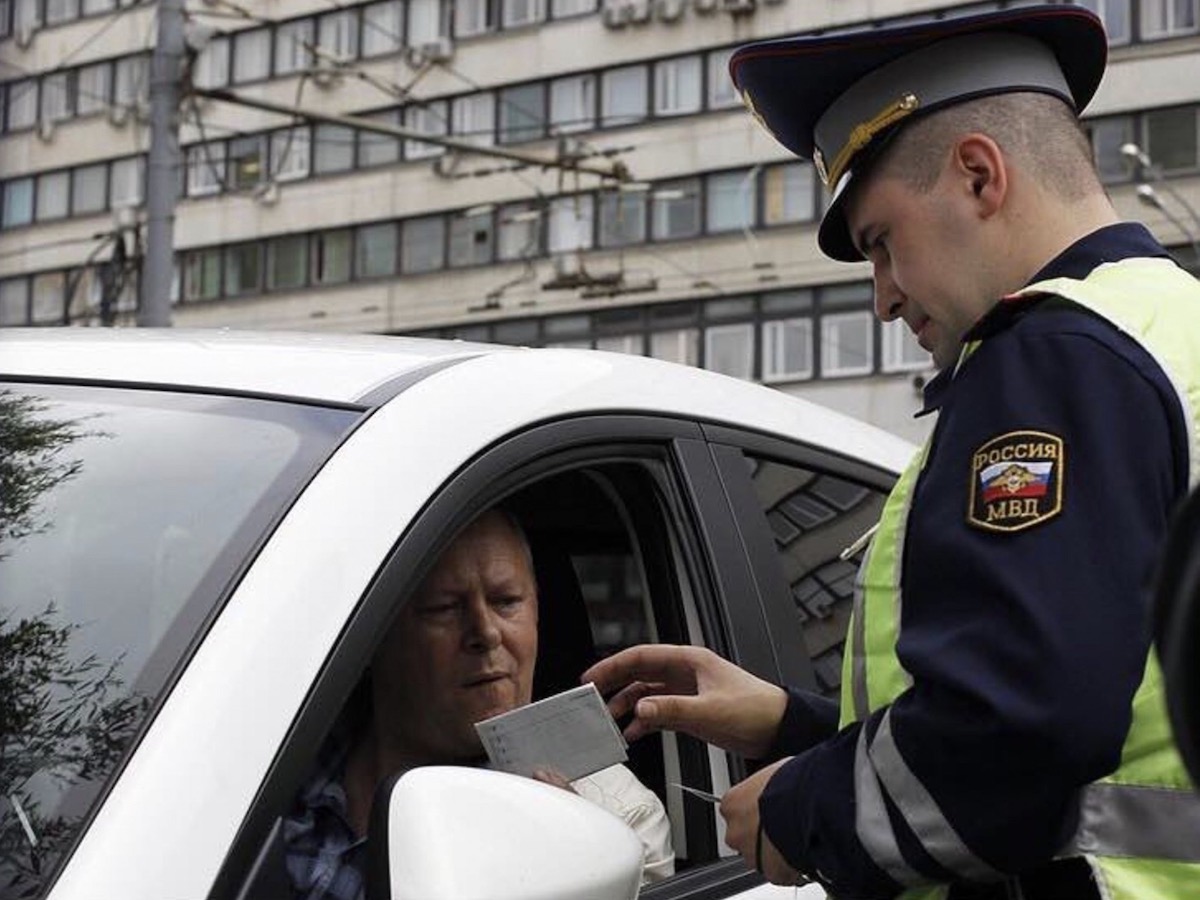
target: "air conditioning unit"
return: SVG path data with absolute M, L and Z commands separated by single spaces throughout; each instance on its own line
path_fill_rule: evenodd
M 441 36 L 434 40 L 422 43 L 417 47 L 417 51 L 427 62 L 448 62 L 453 56 L 454 48 L 452 40 L 446 36 Z
M 624 0 L 606 0 L 602 12 L 603 25 L 611 29 L 623 28 L 629 23 L 631 8 Z
M 341 71 L 335 67 L 333 63 L 326 59 L 319 58 L 311 72 L 314 84 L 322 88 L 330 88 L 341 81 Z
M 720 8 L 725 12 L 735 16 L 751 14 L 755 11 L 756 5 L 756 0 L 720 0 Z
M 692 0 L 692 8 L 698 14 L 706 16 L 714 13 L 717 9 L 719 0 Z
M 36 30 L 35 24 L 31 22 L 24 22 L 15 30 L 14 39 L 17 46 L 23 49 L 27 48 L 32 44 Z
M 661 21 L 666 22 L 673 22 L 677 21 L 681 18 L 684 11 L 684 4 L 685 0 L 654 0 L 654 9 L 656 18 Z
M 109 121 L 113 126 L 122 127 L 126 125 L 130 117 L 130 112 L 128 106 L 118 105 L 113 105 L 108 108 L 107 116 Z
M 40 119 L 37 124 L 36 132 L 39 140 L 45 143 L 51 143 L 54 139 L 56 128 L 56 124 L 54 120 L 50 119 Z
M 643 24 L 649 22 L 651 18 L 652 12 L 651 0 L 627 0 L 629 7 L 629 21 L 636 24 Z
M 569 280 L 579 278 L 582 273 L 582 266 L 578 255 L 574 253 L 564 253 L 553 258 L 553 272 L 556 280 Z

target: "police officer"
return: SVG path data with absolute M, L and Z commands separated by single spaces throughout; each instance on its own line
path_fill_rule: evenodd
M 673 727 L 756 759 L 773 761 L 730 790 L 721 803 L 729 843 L 776 884 L 815 878 L 837 897 L 1179 898 L 1200 896 L 1200 808 L 1170 735 L 1151 638 L 1148 582 L 1171 511 L 1200 473 L 1200 283 L 1178 267 L 1143 226 L 1121 222 L 1100 185 L 1077 117 L 1100 83 L 1108 44 L 1099 20 L 1078 6 L 1041 5 L 902 27 L 756 43 L 737 50 L 730 63 L 733 80 L 764 127 L 796 155 L 812 160 L 833 195 L 817 238 L 828 257 L 873 265 L 876 313 L 885 321 L 903 320 L 942 370 L 925 391 L 925 411 L 938 414 L 932 438 L 895 485 L 862 566 L 846 648 L 840 715 L 809 694 L 771 686 L 700 648 L 646 646 L 613 656 L 584 674 L 612 697 L 613 714 L 636 713 L 627 736 Z

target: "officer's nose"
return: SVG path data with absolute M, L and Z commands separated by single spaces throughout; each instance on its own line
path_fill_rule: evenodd
M 877 317 L 884 322 L 890 322 L 900 317 L 903 304 L 904 296 L 891 277 L 886 264 L 875 263 L 873 271 L 874 293 L 874 307 Z

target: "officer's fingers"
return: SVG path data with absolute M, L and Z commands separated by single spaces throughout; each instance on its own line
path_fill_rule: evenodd
M 651 731 L 666 730 L 681 731 L 705 741 L 723 746 L 720 731 L 720 722 L 712 722 L 708 703 L 699 697 L 673 694 L 663 694 L 646 697 L 638 701 L 635 708 L 635 718 L 629 729 L 638 728 L 638 736 Z
M 608 708 L 613 717 L 618 719 L 630 713 L 641 698 L 651 695 L 665 692 L 665 685 L 656 682 L 652 683 L 638 681 L 625 687 L 607 701 Z
M 673 691 L 694 689 L 695 679 L 696 652 L 704 648 L 669 645 L 640 645 L 620 651 L 598 662 L 581 675 L 581 682 L 594 682 L 601 694 L 607 694 L 636 681 L 662 682 L 671 685 Z

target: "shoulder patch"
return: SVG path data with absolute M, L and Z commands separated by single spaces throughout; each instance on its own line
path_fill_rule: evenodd
M 1020 531 L 1048 521 L 1061 511 L 1065 462 L 1063 439 L 1055 435 L 1030 429 L 1006 433 L 988 440 L 972 454 L 967 524 L 986 530 L 1002 532 Z

